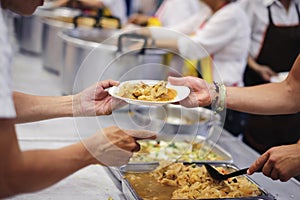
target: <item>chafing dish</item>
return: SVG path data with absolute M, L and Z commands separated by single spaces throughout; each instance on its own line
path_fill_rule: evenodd
M 159 187 L 159 191 L 155 192 L 155 191 L 150 192 L 154 195 L 148 195 L 150 196 L 154 196 L 154 198 L 145 198 L 141 197 L 138 193 L 142 193 L 133 189 L 135 188 L 131 183 L 126 177 L 127 172 L 134 173 L 147 173 L 155 169 L 158 165 L 159 164 L 155 164 L 151 163 L 153 164 L 130 164 L 123 167 L 120 170 L 124 178 L 122 180 L 122 187 L 124 194 L 126 197 L 126 199 L 134 200 L 147 199 L 158 199 L 162 200 L 165 198 L 158 197 L 160 198 L 156 198 L 156 193 L 164 193 L 165 188 L 166 187 Z M 211 198 L 209 197 L 204 199 L 219 200 L 225 199 L 228 200 L 244 200 L 242 199 L 249 200 L 275 200 L 275 197 L 268 192 L 263 188 L 253 181 L 250 177 L 246 176 L 244 176 L 249 182 L 253 184 L 257 187 L 261 194 L 257 196 L 248 197 L 228 198 Z M 216 167 L 221 167 L 227 170 L 233 170 L 233 171 L 238 169 L 235 165 L 226 163 L 220 163 L 216 164 L 212 164 Z M 203 163 L 193 163 L 193 164 L 198 166 L 202 166 Z M 150 190 L 149 189 L 149 184 L 147 183 L 148 185 L 143 188 Z M 164 199 L 170 199 L 170 197 L 168 197 Z M 147 182 L 144 180 L 140 182 Z M 229 181 L 233 181 L 234 178 Z M 165 191 L 165 192 L 169 192 L 170 194 L 170 191 Z M 187 164 L 191 164 L 189 163 L 184 163 Z
M 134 153 L 133 157 L 131 158 L 130 163 L 145 163 L 158 162 L 162 160 L 174 160 L 186 162 L 199 162 L 228 163 L 232 163 L 232 156 L 226 151 L 217 144 L 212 144 L 212 141 L 206 140 L 201 136 L 197 136 L 194 140 L 190 141 L 157 141 L 153 140 L 149 141 L 139 141 L 141 148 L 139 152 Z

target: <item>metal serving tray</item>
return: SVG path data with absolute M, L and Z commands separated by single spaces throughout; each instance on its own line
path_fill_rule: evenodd
M 173 157 L 170 153 L 173 147 L 163 146 L 161 152 L 159 152 L 163 154 L 166 150 L 168 155 L 162 156 L 166 158 L 167 156 L 167 160 L 171 160 L 185 162 L 206 162 L 211 163 L 209 162 L 216 163 L 232 163 L 233 159 L 230 153 L 229 153 L 221 147 L 213 142 L 201 136 L 195 136 L 197 137 L 192 140 L 189 138 L 181 137 L 183 138 L 177 138 L 171 142 L 169 144 L 168 142 L 164 140 L 159 140 L 162 142 L 160 143 L 165 142 L 165 145 L 174 143 L 175 145 L 179 143 L 184 143 L 184 140 L 188 146 L 190 142 L 192 142 L 201 144 L 202 146 L 200 150 L 203 148 L 204 149 L 203 154 L 207 152 L 207 153 L 211 152 L 222 159 L 213 160 L 205 159 L 198 159 L 200 160 L 195 159 L 191 160 L 191 159 L 187 160 L 181 159 L 179 155 L 174 155 Z M 159 158 L 153 158 L 151 159 L 151 157 L 145 161 L 138 161 L 130 160 L 129 163 L 156 163 L 161 160 Z M 189 150 L 182 147 L 182 151 L 186 151 Z M 145 155 L 141 155 L 143 156 L 147 156 L 146 153 Z M 149 142 L 154 142 L 155 144 L 155 141 L 151 141 Z M 166 160 L 166 159 L 162 159 L 162 160 Z M 146 141 L 141 141 L 144 142 Z
M 190 162 L 196 162 L 200 163 L 201 162 L 217 164 L 218 163 L 222 164 L 227 163 L 231 163 L 233 162 L 233 158 L 232 157 L 228 152 L 218 145 L 216 144 L 212 144 L 212 142 L 208 140 L 205 140 L 206 145 L 210 147 L 212 152 L 223 158 L 223 160 L 194 160 Z M 121 173 L 119 168 L 117 167 L 109 167 L 109 171 L 120 181 L 122 180 L 122 173 Z M 158 165 L 158 161 L 154 161 L 156 162 L 129 162 L 130 165 L 134 166 L 145 165 L 151 167 L 151 166 L 155 166 L 153 169 Z M 198 140 L 202 140 L 202 137 L 198 137 Z
M 268 192 L 251 179 L 249 176 L 245 175 L 249 181 L 256 185 L 261 191 L 262 195 L 254 197 L 226 198 L 219 198 L 201 199 L 197 199 L 200 200 L 276 200 L 274 196 Z M 158 164 L 153 163 L 151 164 L 129 164 L 120 168 L 120 170 L 122 177 L 124 177 L 125 173 L 128 172 L 138 172 L 136 173 L 145 172 L 149 172 L 155 169 L 158 165 Z M 126 178 L 123 178 L 122 179 L 122 188 L 124 195 L 125 196 L 127 200 L 141 200 L 144 199 L 140 197 L 132 186 Z M 209 163 L 212 165 L 218 167 L 218 166 L 223 167 L 227 167 L 236 170 L 238 169 L 236 165 L 227 163 Z M 194 163 L 200 166 L 204 163 L 204 162 L 198 162 Z M 191 163 L 186 163 L 189 164 Z

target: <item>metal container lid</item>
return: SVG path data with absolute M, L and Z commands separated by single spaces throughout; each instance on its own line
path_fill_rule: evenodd
M 44 9 L 43 7 L 39 7 L 34 14 L 43 17 L 54 18 L 72 18 L 72 19 L 76 16 L 80 15 L 81 14 L 81 10 L 77 9 L 69 8 L 65 7 L 61 7 L 52 9 Z
M 101 43 L 107 39 L 108 38 L 114 35 L 119 33 L 119 31 L 117 30 L 112 29 L 108 29 L 86 28 L 75 28 L 77 29 L 68 30 L 63 33 L 67 35 L 70 37 L 71 37 L 83 40 L 90 42 Z

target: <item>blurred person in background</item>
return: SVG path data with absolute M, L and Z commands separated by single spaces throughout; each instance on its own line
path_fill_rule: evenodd
M 276 75 L 280 72 L 289 72 L 294 61 L 300 52 L 300 23 L 299 0 L 240 0 L 239 2 L 246 12 L 250 21 L 251 31 L 251 42 L 247 67 L 244 76 L 244 81 L 246 86 L 251 86 L 270 82 L 271 77 Z M 296 113 L 291 115 L 277 115 L 273 116 L 249 115 L 246 123 L 243 140 L 247 144 L 259 152 L 262 153 L 266 151 L 271 147 L 286 144 L 296 143 L 300 136 L 300 126 L 298 125 L 300 120 L 300 114 Z
M 15 127 L 16 123 L 23 123 L 60 117 L 87 116 L 106 115 L 111 113 L 114 106 L 112 103 L 112 98 L 105 89 L 119 84 L 118 82 L 110 80 L 100 82 L 81 92 L 71 96 L 51 97 L 31 95 L 12 91 L 11 63 L 13 58 L 10 44 L 8 42 L 7 28 L 2 16 L 2 8 L 11 10 L 19 14 L 25 15 L 29 15 L 33 13 L 37 7 L 43 5 L 43 0 L 26 1 L 20 0 L 1 0 L 0 13 L 0 104 L 0 156 L 1 160 L 0 165 L 0 199 L 22 193 L 33 192 L 48 187 L 77 171 L 89 165 L 98 164 L 106 166 L 119 166 L 127 163 L 134 152 L 140 149 L 137 139 L 153 139 L 156 137 L 154 133 L 147 131 L 127 130 L 123 130 L 117 127 L 110 127 L 100 130 L 93 135 L 81 141 L 65 147 L 51 150 L 45 149 L 22 151 L 19 145 Z
M 208 106 L 212 103 L 221 110 L 227 108 L 244 112 L 262 115 L 273 115 L 298 113 L 300 109 L 300 54 L 299 54 L 287 78 L 283 81 L 279 83 L 271 83 L 248 87 L 227 87 L 222 84 L 210 84 L 202 79 L 194 77 L 183 77 L 179 78 L 173 77 L 169 77 L 168 80 L 171 84 L 188 86 L 192 91 L 188 98 L 180 102 L 181 105 L 188 107 Z M 286 181 L 293 177 L 300 175 L 300 140 L 299 140 L 293 144 L 274 147 L 268 150 L 255 161 L 250 167 L 247 174 L 251 174 L 262 169 L 263 174 L 275 180 Z
M 166 27 L 171 27 L 186 20 L 190 17 L 196 13 L 200 11 L 200 10 L 203 6 L 200 5 L 199 0 L 184 0 L 186 1 L 178 0 L 164 0 L 162 4 L 161 4 L 153 15 L 147 15 L 140 13 L 135 13 L 130 16 L 127 23 L 131 23 L 142 26 L 155 25 Z
M 59 7 L 66 6 L 76 8 L 98 10 L 103 10 L 105 15 L 111 15 L 119 18 L 120 19 L 122 24 L 124 24 L 127 20 L 127 13 L 126 15 L 127 9 L 125 0 L 75 0 L 77 1 L 71 0 L 57 0 L 54 7 Z
M 176 32 L 166 31 L 164 32 L 156 28 L 143 29 L 136 31 L 152 37 L 149 41 L 149 46 L 153 47 L 170 49 L 179 53 L 179 55 L 192 60 L 198 60 L 192 67 L 183 67 L 182 74 L 187 75 L 200 76 L 209 82 L 216 81 L 221 81 L 228 86 L 243 86 L 243 75 L 247 60 L 248 52 L 248 48 L 250 44 L 250 27 L 247 16 L 242 8 L 233 0 L 202 0 L 201 3 L 204 3 L 209 9 L 205 12 L 199 12 L 183 22 L 169 28 Z M 235 111 L 227 110 L 227 115 L 225 121 L 225 129 L 234 135 L 239 135 L 242 130 L 243 119 L 241 113 Z M 189 35 L 189 38 L 183 37 L 177 37 L 180 35 L 175 31 Z M 198 48 L 193 48 L 194 44 L 198 44 Z M 201 46 L 204 50 L 200 51 Z

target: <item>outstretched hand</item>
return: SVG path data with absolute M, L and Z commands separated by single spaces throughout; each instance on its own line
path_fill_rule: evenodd
M 133 153 L 140 150 L 140 146 L 137 142 L 137 140 L 150 139 L 156 139 L 156 133 L 150 131 L 144 130 L 123 130 L 115 126 L 112 126 L 99 131 L 95 134 L 89 138 L 83 141 L 83 142 L 87 149 L 94 158 L 95 162 L 107 166 L 120 166 L 128 163 L 129 159 L 132 157 Z
M 212 100 L 211 93 L 209 89 L 209 84 L 205 81 L 204 80 L 197 77 L 188 76 L 186 77 L 179 77 L 181 78 L 175 77 L 168 77 L 168 80 L 172 85 L 185 86 L 189 87 L 191 91 L 190 95 L 187 98 L 180 102 L 180 104 L 184 106 L 189 107 L 207 106 L 211 104 Z
M 112 113 L 112 110 L 116 109 L 116 108 L 121 106 L 125 103 L 124 102 L 116 99 L 111 96 L 106 89 L 110 88 L 110 87 L 119 85 L 119 82 L 111 80 L 106 80 L 97 83 L 93 85 L 81 92 L 73 96 L 73 110 L 74 116 L 89 116 L 108 115 Z

